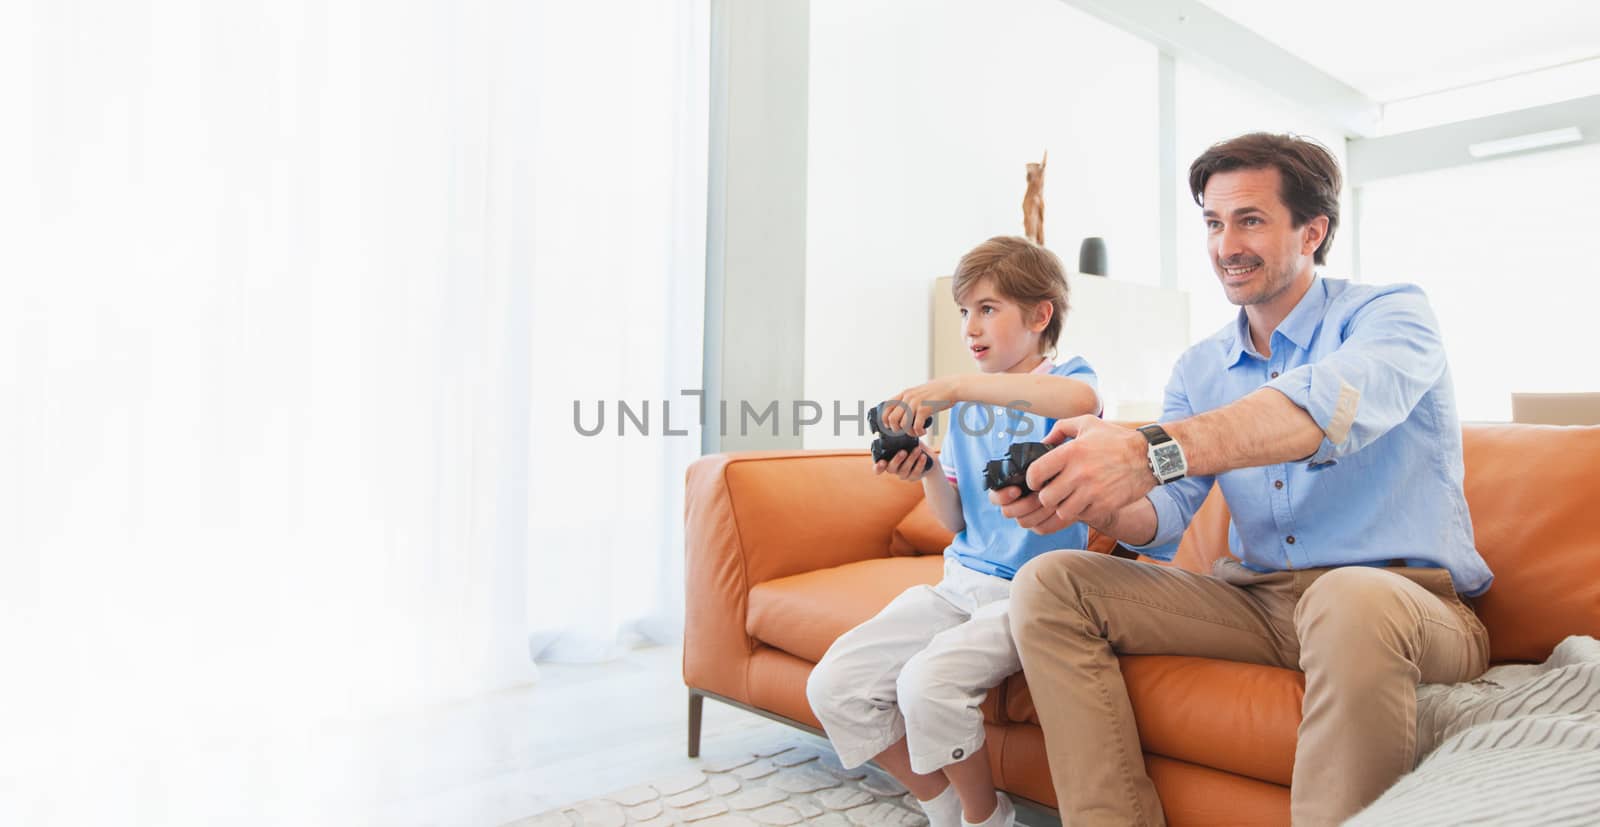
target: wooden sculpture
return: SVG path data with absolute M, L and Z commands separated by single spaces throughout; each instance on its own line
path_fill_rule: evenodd
M 1043 190 L 1045 167 L 1048 156 L 1047 149 L 1040 163 L 1026 163 L 1026 190 L 1022 204 L 1025 236 L 1037 244 L 1044 246 L 1043 230 L 1043 219 L 1044 213 Z

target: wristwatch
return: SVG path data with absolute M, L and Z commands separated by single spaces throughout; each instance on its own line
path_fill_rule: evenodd
M 1161 486 L 1184 478 L 1187 474 L 1187 462 L 1181 446 L 1159 425 L 1152 424 L 1138 428 L 1148 441 L 1147 455 L 1150 469 Z

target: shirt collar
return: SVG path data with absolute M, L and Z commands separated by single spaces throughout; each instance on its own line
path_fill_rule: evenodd
M 1030 374 L 1050 373 L 1056 366 L 1049 357 L 1044 357 L 1041 361 L 1035 368 L 1030 371 Z
M 1323 317 L 1328 300 L 1326 287 L 1322 278 L 1314 274 L 1313 280 L 1306 293 L 1275 330 L 1303 350 L 1308 350 L 1313 336 Z M 1245 353 L 1257 355 L 1249 338 L 1248 317 L 1242 307 L 1235 320 L 1234 335 L 1229 345 L 1225 364 L 1229 367 L 1236 366 Z
M 1242 307 L 1236 317 L 1234 325 L 1234 334 L 1230 342 L 1225 365 L 1230 368 L 1236 366 L 1245 353 L 1254 353 L 1253 348 L 1249 341 L 1248 326 L 1248 320 Z
M 1328 300 L 1326 287 L 1321 277 L 1315 275 L 1306 293 L 1283 321 L 1278 326 L 1277 331 L 1302 350 L 1309 350 L 1312 338 L 1323 317 Z

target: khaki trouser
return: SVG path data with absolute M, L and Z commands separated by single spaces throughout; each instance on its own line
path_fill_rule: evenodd
M 1294 825 L 1336 824 L 1365 807 L 1416 763 L 1416 685 L 1475 679 L 1487 667 L 1488 635 L 1474 614 L 1458 597 L 1444 569 L 1343 567 L 1257 574 L 1228 557 L 1218 561 L 1211 577 L 1085 551 L 1058 551 L 1034 559 L 1014 579 L 1011 614 L 1013 632 L 1042 727 L 1064 825 L 1164 825 L 1160 800 L 1143 764 L 1137 728 L 1116 654 L 1190 655 L 1302 669 L 1306 683 L 1291 792 Z

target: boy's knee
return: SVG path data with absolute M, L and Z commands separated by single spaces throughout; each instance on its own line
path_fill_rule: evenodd
M 812 669 L 806 684 L 806 696 L 813 713 L 821 718 L 839 705 L 844 689 L 840 684 L 837 670 L 833 668 L 829 660 L 825 659 Z
M 916 720 L 920 717 L 917 713 L 927 705 L 945 703 L 951 685 L 946 670 L 941 667 L 938 655 L 925 651 L 910 659 L 897 677 L 896 690 L 902 712 L 908 720 Z

